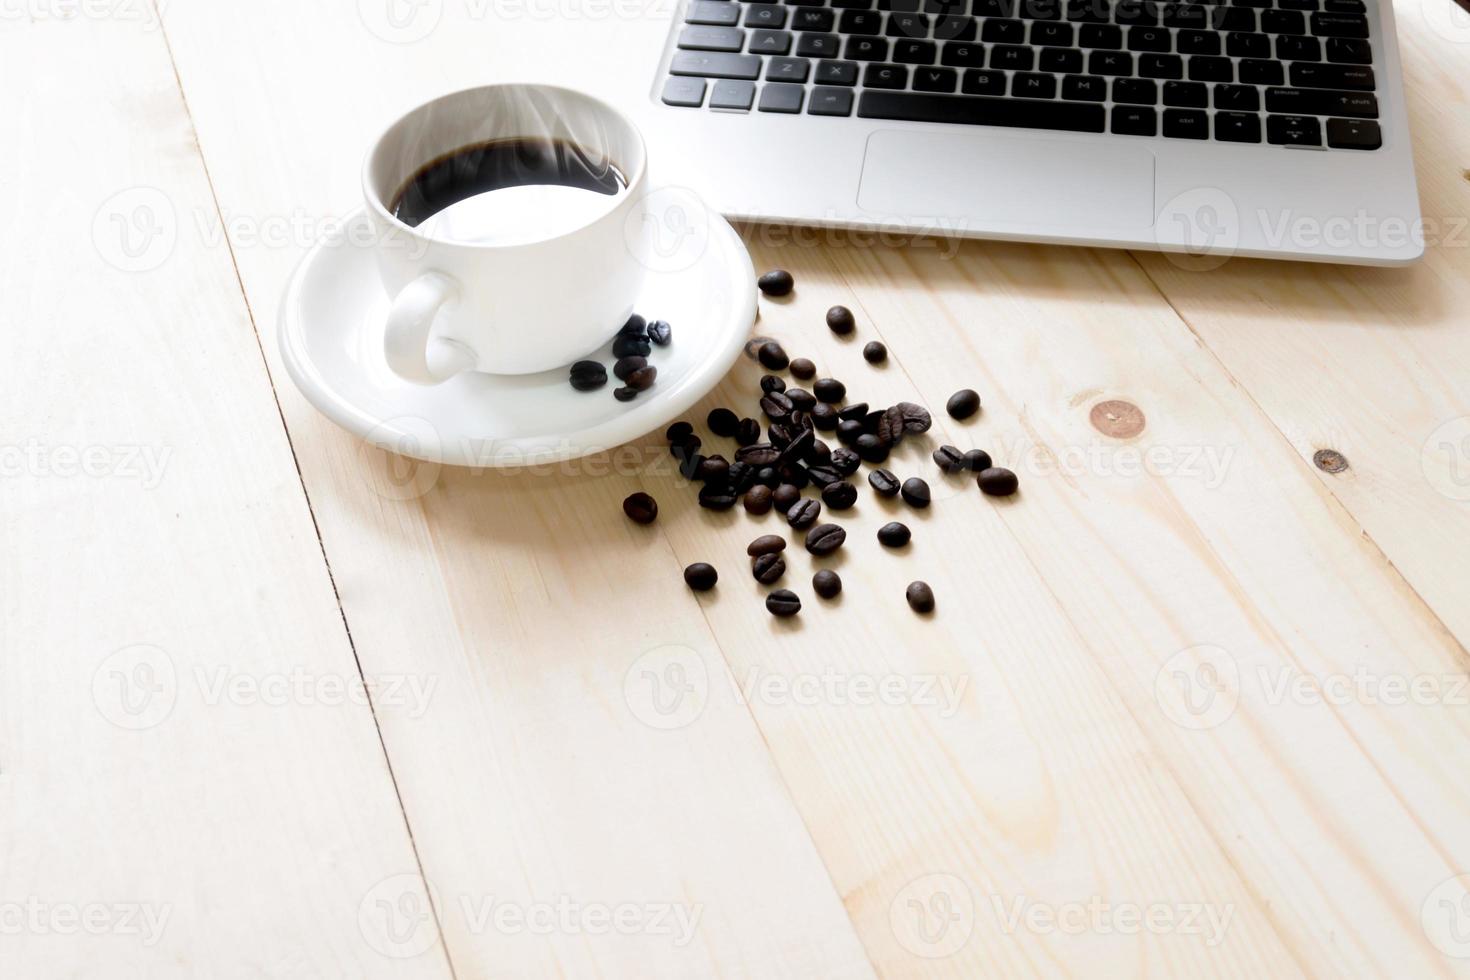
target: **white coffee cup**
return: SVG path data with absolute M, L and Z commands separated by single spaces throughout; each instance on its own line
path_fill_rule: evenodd
M 508 84 L 478 87 L 446 95 L 413 109 L 388 127 L 371 149 L 363 170 L 364 193 L 375 228 L 380 275 L 392 301 L 385 332 L 384 349 L 388 365 L 400 378 L 420 384 L 436 384 L 465 371 L 505 374 L 535 373 L 568 364 L 605 344 L 629 318 L 646 267 L 624 230 L 640 223 L 647 179 L 646 148 L 635 125 L 608 104 L 582 93 L 554 86 Z M 424 166 L 464 148 L 501 139 L 551 138 L 572 143 L 588 156 L 614 166 L 627 184 L 624 192 L 606 195 L 605 209 L 588 214 L 575 225 L 498 240 L 467 241 L 436 233 L 432 218 L 413 228 L 392 214 L 397 195 Z

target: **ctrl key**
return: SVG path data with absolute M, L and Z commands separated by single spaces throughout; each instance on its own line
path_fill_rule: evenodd
M 662 95 L 662 100 L 666 105 L 686 107 L 699 107 L 703 101 L 706 85 L 704 79 L 685 77 L 670 77 L 665 84 Z
M 1342 149 L 1375 150 L 1382 147 L 1382 138 L 1379 124 L 1373 120 L 1350 119 L 1328 119 L 1327 124 L 1327 139 L 1329 147 Z
M 797 113 L 801 110 L 805 89 L 800 85 L 784 83 L 769 83 L 762 88 L 758 105 L 758 109 L 763 112 L 786 113 Z
M 850 89 L 834 87 L 818 87 L 813 89 L 809 100 L 807 114 L 833 116 L 851 116 L 854 95 Z

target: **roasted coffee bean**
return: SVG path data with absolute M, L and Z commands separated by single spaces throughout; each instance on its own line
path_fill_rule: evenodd
M 786 370 L 789 364 L 789 358 L 780 344 L 773 340 L 764 344 L 758 349 L 757 356 L 762 366 L 772 371 Z
M 635 387 L 629 386 L 619 387 L 614 390 L 614 395 L 615 399 L 621 402 L 628 402 L 637 397 L 639 390 Z
M 765 443 L 758 443 L 742 447 L 735 452 L 735 460 L 759 467 L 774 465 L 780 457 L 780 451 L 772 445 Z
M 620 334 L 613 342 L 612 351 L 613 356 L 619 358 L 634 356 L 647 357 L 651 351 L 651 345 L 646 337 Z
M 816 464 L 807 467 L 806 471 L 811 482 L 814 486 L 823 489 L 829 485 L 842 482 L 844 474 L 829 464 Z
M 801 380 L 809 380 L 815 376 L 816 370 L 815 364 L 810 360 L 806 358 L 797 358 L 790 361 L 789 369 L 792 375 Z
M 677 421 L 668 427 L 665 434 L 666 440 L 671 444 L 681 443 L 694 435 L 693 425 L 686 421 Z
M 645 390 L 653 386 L 656 380 L 657 368 L 651 365 L 647 365 L 632 372 L 625 380 L 626 386 L 637 391 Z
M 831 307 L 826 314 L 826 322 L 829 328 L 833 333 L 843 336 L 851 334 L 855 326 L 855 320 L 853 314 L 848 308 L 839 305 Z
M 841 402 L 846 394 L 846 387 L 841 381 L 831 378 L 824 378 L 816 381 L 813 386 L 813 391 L 817 399 L 824 403 L 833 404 Z
M 741 446 L 750 446 L 759 441 L 761 436 L 761 424 L 755 419 L 747 417 L 739 420 L 734 435 L 737 443 Z
M 811 445 L 804 457 L 804 461 L 812 465 L 826 465 L 830 463 L 832 450 L 827 443 L 814 437 Z
M 904 432 L 908 434 L 921 434 L 928 431 L 932 425 L 932 417 L 930 412 L 923 406 L 910 402 L 900 402 L 894 408 L 898 410 L 902 418 Z
M 964 456 L 958 448 L 950 445 L 942 445 L 933 451 L 931 455 L 934 462 L 944 473 L 954 473 L 964 468 Z
M 702 444 L 702 440 L 697 436 L 691 434 L 670 446 L 671 455 L 681 461 L 698 452 Z
M 801 498 L 792 504 L 786 512 L 788 523 L 792 528 L 803 528 L 808 527 L 815 523 L 821 512 L 821 504 L 816 500 L 809 498 Z
M 1015 473 L 1007 469 L 999 467 L 990 467 L 980 472 L 977 481 L 978 486 L 983 493 L 994 496 L 1007 496 L 1015 493 L 1018 488 L 1018 480 Z
M 770 392 L 760 400 L 760 408 L 767 417 L 773 421 L 779 421 L 786 418 L 791 412 L 793 408 L 792 403 L 783 392 Z
M 769 393 L 775 391 L 779 391 L 784 392 L 787 386 L 785 381 L 778 376 L 768 374 L 762 376 L 760 380 L 760 386 L 763 393 Z
M 786 548 L 787 542 L 783 536 L 772 534 L 767 534 L 759 537 L 750 542 L 747 548 L 747 554 L 752 557 L 780 552 Z
M 728 437 L 734 436 L 739 425 L 739 418 L 734 412 L 726 408 L 718 407 L 710 411 L 707 416 L 706 423 L 711 432 L 717 436 Z
M 757 556 L 752 560 L 752 573 L 754 578 L 762 584 L 773 584 L 783 576 L 786 570 L 786 564 L 779 554 L 770 553 Z
M 931 587 L 923 581 L 915 581 L 908 586 L 906 592 L 906 599 L 911 608 L 917 613 L 924 614 L 932 612 L 935 607 L 935 599 Z
M 784 296 L 790 293 L 794 286 L 794 278 L 790 272 L 781 269 L 777 269 L 766 272 L 758 278 L 758 286 L 763 293 L 770 296 Z
M 859 402 L 841 408 L 838 412 L 838 418 L 843 421 L 855 420 L 861 422 L 864 417 L 869 413 L 869 405 L 865 402 Z
M 680 457 L 679 470 L 681 475 L 686 479 L 691 480 L 695 479 L 705 457 L 697 452 L 693 452 L 686 456 Z
M 707 484 L 699 490 L 698 501 L 700 506 L 707 509 L 719 511 L 724 511 L 733 507 L 737 500 L 737 496 L 725 486 L 720 484 Z
M 819 556 L 827 556 L 841 548 L 846 538 L 846 531 L 840 526 L 833 524 L 823 524 L 813 527 L 807 534 L 805 540 L 805 547 L 811 554 Z
M 793 437 L 783 450 L 778 462 L 778 467 L 789 467 L 804 459 L 815 441 L 814 432 L 810 429 L 802 429 Z
M 756 476 L 756 483 L 766 486 L 774 490 L 781 482 L 779 473 L 773 466 L 762 466 L 757 469 Z
M 696 474 L 696 478 L 709 484 L 725 485 L 728 481 L 730 463 L 721 455 L 716 454 L 705 457 L 701 463 Z
M 634 312 L 619 330 L 619 335 L 626 336 L 642 337 L 646 336 L 647 330 L 647 323 L 644 317 Z
M 801 499 L 800 488 L 788 483 L 782 483 L 777 485 L 773 492 L 773 502 L 775 509 L 786 515 L 795 503 Z
M 851 445 L 860 435 L 864 434 L 862 422 L 855 420 L 844 420 L 839 422 L 836 432 L 838 438 L 843 444 Z
M 800 598 L 789 590 L 781 589 L 774 591 L 768 595 L 765 601 L 766 608 L 772 615 L 783 618 L 793 616 L 799 613 L 801 606 Z
M 645 525 L 653 523 L 658 513 L 658 507 L 654 498 L 645 492 L 636 492 L 625 498 L 622 505 L 625 513 L 628 517 L 637 523 Z
M 911 540 L 911 530 L 901 522 L 891 522 L 878 529 L 877 538 L 882 545 L 892 548 L 897 548 L 905 545 Z
M 830 510 L 839 511 L 850 509 L 857 501 L 857 491 L 854 485 L 845 481 L 840 481 L 824 486 L 821 493 L 823 501 Z
M 919 509 L 927 508 L 931 501 L 930 489 L 926 481 L 916 477 L 904 481 L 901 487 L 901 494 L 904 501 L 912 507 Z
M 865 433 L 857 438 L 854 442 L 853 447 L 864 462 L 871 463 L 882 463 L 888 458 L 890 451 L 889 447 L 876 435 Z
M 887 350 L 885 345 L 877 341 L 871 341 L 864 346 L 862 353 L 863 357 L 868 363 L 876 365 L 884 363 L 887 358 Z
M 756 483 L 756 469 L 748 464 L 737 461 L 729 464 L 728 484 L 735 493 L 743 493 L 752 488 Z
M 815 428 L 822 431 L 831 431 L 835 430 L 839 422 L 837 411 L 830 404 L 819 403 L 811 409 L 810 416 Z
M 860 455 L 851 449 L 839 448 L 832 451 L 831 464 L 842 476 L 849 476 L 856 472 L 860 465 L 861 461 Z
M 840 577 L 836 572 L 829 569 L 823 569 L 816 572 L 813 577 L 813 589 L 820 598 L 831 599 L 838 595 L 842 589 L 842 583 Z
M 607 383 L 608 377 L 605 366 L 600 362 L 588 360 L 574 362 L 570 371 L 570 384 L 577 391 L 591 391 L 601 388 Z
M 886 469 L 876 469 L 869 474 L 868 481 L 873 490 L 882 497 L 889 498 L 897 496 L 900 490 L 900 483 L 894 474 Z
M 977 473 L 992 467 L 992 460 L 989 454 L 983 450 L 976 449 L 965 452 L 962 460 L 964 468 Z
M 796 431 L 783 422 L 772 422 L 769 426 L 769 435 L 771 444 L 782 450 L 789 445 Z
M 899 406 L 895 405 L 884 411 L 878 420 L 875 436 L 882 444 L 890 447 L 898 445 L 902 440 L 905 434 L 904 415 L 903 411 Z
M 796 410 L 809 413 L 817 403 L 816 398 L 809 392 L 803 389 L 788 387 L 784 393 Z
M 878 409 L 870 412 L 861 419 L 862 428 L 864 433 L 876 434 L 880 423 L 887 409 Z
M 695 591 L 706 591 L 714 587 L 718 578 L 718 574 L 715 568 L 708 563 L 698 562 L 686 567 L 683 574 L 687 585 Z
M 980 409 L 981 401 L 979 394 L 975 391 L 970 389 L 963 389 L 954 393 L 948 400 L 946 404 L 946 409 L 949 415 L 957 420 L 963 420 L 971 417 Z
M 646 358 L 639 356 L 627 356 L 619 359 L 614 365 L 613 374 L 620 380 L 626 381 L 633 372 L 647 366 Z
M 647 325 L 647 336 L 653 344 L 660 346 L 667 346 L 671 343 L 672 335 L 671 325 L 667 321 L 657 320 Z

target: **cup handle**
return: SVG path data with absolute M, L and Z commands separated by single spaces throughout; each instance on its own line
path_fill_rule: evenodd
M 434 339 L 429 335 L 436 316 L 444 304 L 458 300 L 458 288 L 454 280 L 440 273 L 429 271 L 403 288 L 395 298 L 387 318 L 384 340 L 384 351 L 389 368 L 400 378 L 420 385 L 435 385 L 476 366 L 476 359 L 472 351 L 459 342 L 449 339 Z M 431 366 L 429 355 L 431 342 L 436 355 Z

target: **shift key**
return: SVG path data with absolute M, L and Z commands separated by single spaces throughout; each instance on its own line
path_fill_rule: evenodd
M 1266 88 L 1266 108 L 1268 112 L 1292 115 L 1308 115 L 1362 118 L 1377 118 L 1379 114 L 1376 96 L 1370 93 L 1356 93 L 1311 89 L 1285 88 Z
M 715 78 L 755 80 L 761 71 L 761 58 L 756 55 L 687 51 L 680 51 L 674 55 L 670 69 L 671 74 Z

